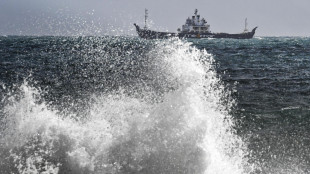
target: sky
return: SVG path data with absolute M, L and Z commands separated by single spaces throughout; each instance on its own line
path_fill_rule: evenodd
M 144 26 L 144 9 L 147 8 L 149 13 L 148 25 L 152 30 L 174 32 L 184 24 L 186 18 L 192 16 L 197 7 L 198 13 L 207 20 L 212 32 L 241 33 L 244 29 L 244 21 L 247 17 L 249 30 L 257 26 L 256 36 L 310 36 L 310 0 L 0 0 L 0 35 L 136 35 L 135 29 L 133 23 Z

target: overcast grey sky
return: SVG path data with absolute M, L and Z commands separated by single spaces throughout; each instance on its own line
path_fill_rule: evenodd
M 185 19 L 193 14 L 195 7 L 199 10 L 200 15 L 206 19 L 211 26 L 211 31 L 216 32 L 222 32 L 235 33 L 242 32 L 244 28 L 244 19 L 248 17 L 248 29 L 259 26 L 256 35 L 261 36 L 310 36 L 310 0 L 0 0 L 0 35 L 102 35 L 106 34 L 121 35 L 135 35 L 133 23 L 144 25 L 144 9 L 148 8 L 151 29 L 165 31 L 170 31 L 174 32 L 185 23 Z

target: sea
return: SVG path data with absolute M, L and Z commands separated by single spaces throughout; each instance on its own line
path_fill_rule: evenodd
M 310 173 L 310 37 L 257 37 L 245 40 L 227 39 L 187 39 L 146 40 L 131 36 L 0 36 L 0 173 L 45 174 L 57 173 L 62 174 L 297 174 Z

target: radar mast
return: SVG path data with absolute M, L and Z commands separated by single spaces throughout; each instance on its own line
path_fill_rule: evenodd
M 147 21 L 148 15 L 148 11 L 149 10 L 145 9 L 145 24 L 144 29 L 147 29 Z
M 244 32 L 248 32 L 247 25 L 248 25 L 247 20 L 247 18 L 245 18 L 245 27 Z

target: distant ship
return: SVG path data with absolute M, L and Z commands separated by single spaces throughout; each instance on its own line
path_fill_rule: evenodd
M 257 28 L 256 26 L 250 33 L 247 29 L 247 19 L 245 19 L 245 28 L 243 32 L 241 33 L 236 34 L 222 33 L 212 33 L 210 30 L 210 26 L 204 18 L 200 19 L 200 15 L 198 15 L 198 10 L 196 9 L 191 19 L 190 18 L 186 19 L 186 23 L 182 26 L 182 30 L 179 28 L 177 33 L 169 32 L 161 32 L 150 30 L 148 29 L 147 24 L 148 11 L 145 8 L 145 26 L 144 28 L 140 28 L 137 24 L 134 24 L 134 25 L 139 36 L 140 37 L 146 39 L 163 39 L 172 37 L 187 38 L 223 38 L 244 39 L 248 39 L 253 38 L 254 35 Z

